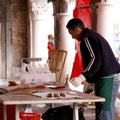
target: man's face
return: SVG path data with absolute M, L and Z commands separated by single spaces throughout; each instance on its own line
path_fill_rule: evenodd
M 76 35 L 75 30 L 71 29 L 68 29 L 69 34 L 70 34 L 73 39 L 76 39 Z
M 68 27 L 68 31 L 70 35 L 71 35 L 73 39 L 79 40 L 80 39 L 81 29 L 76 27 L 75 29 L 69 29 Z

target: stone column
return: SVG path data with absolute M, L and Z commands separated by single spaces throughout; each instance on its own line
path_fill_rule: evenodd
M 61 79 L 58 81 L 57 79 L 58 84 L 64 84 L 66 81 L 66 77 L 69 75 L 70 78 L 71 73 L 74 60 L 75 54 L 75 40 L 73 40 L 68 32 L 67 28 L 66 30 L 66 25 L 68 21 L 72 18 L 73 18 L 73 10 L 75 6 L 75 0 L 51 0 L 53 4 L 54 18 L 54 27 L 55 43 L 55 49 L 58 50 L 66 50 L 67 52 L 67 56 L 66 60 L 62 73 Z
M 45 58 L 47 61 L 48 55 L 48 51 L 47 47 L 48 39 L 47 37 L 50 31 L 49 30 L 53 31 L 54 28 L 51 28 L 51 24 L 49 22 L 51 16 L 52 18 L 52 16 L 49 4 L 48 4 L 47 0 L 30 0 L 30 11 L 31 17 L 30 15 L 31 19 L 31 57 L 34 58 Z
M 113 0 L 107 0 L 109 1 L 103 0 L 101 1 L 103 2 L 100 2 L 96 5 L 98 5 L 97 12 L 97 32 L 101 34 L 105 39 L 106 37 L 106 39 L 109 43 L 113 50 L 114 50 L 114 16 L 115 18 L 114 14 L 115 16 L 114 9 L 114 5 L 112 1 Z

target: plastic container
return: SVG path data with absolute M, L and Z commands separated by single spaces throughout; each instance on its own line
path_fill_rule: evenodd
M 40 120 L 41 115 L 38 113 L 30 113 L 20 112 L 19 116 L 20 118 L 20 120 Z

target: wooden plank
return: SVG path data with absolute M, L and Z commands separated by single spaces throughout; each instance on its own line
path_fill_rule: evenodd
M 56 51 L 51 51 L 51 56 L 49 65 L 50 71 L 56 74 L 56 81 L 57 83 L 60 79 L 62 75 L 62 73 L 64 66 L 67 54 L 67 51 L 63 50 L 54 50 Z

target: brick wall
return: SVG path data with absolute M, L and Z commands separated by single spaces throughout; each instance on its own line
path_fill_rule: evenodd
M 28 51 L 27 44 L 27 18 L 28 20 L 27 16 L 28 12 L 27 14 L 27 0 L 11 0 L 11 14 L 12 18 L 11 16 L 12 20 L 11 19 L 12 23 L 12 52 L 13 64 L 14 68 L 16 66 L 20 66 L 20 62 L 21 58 L 26 57 L 27 57 L 27 49 Z

